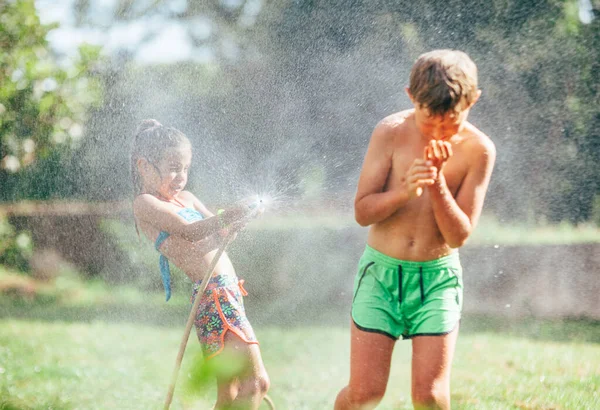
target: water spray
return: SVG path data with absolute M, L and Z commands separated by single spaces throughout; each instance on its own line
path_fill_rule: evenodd
M 256 217 L 260 215 L 264 212 L 271 201 L 268 196 L 253 195 L 246 201 L 250 201 L 248 206 L 250 210 L 249 218 Z
M 181 342 L 174 369 L 171 382 L 164 405 L 164 410 L 169 410 L 172 401 L 176 383 L 187 344 L 200 302 L 215 268 L 220 258 L 228 246 L 232 241 L 238 230 L 231 229 L 223 240 L 211 262 L 202 281 L 193 305 L 191 309 Z M 247 200 L 243 201 L 247 203 L 250 211 L 247 218 L 254 218 L 260 215 L 264 212 L 266 204 L 262 197 L 256 196 L 252 196 L 250 202 Z M 262 398 L 269 406 L 272 410 L 276 410 L 274 404 L 271 398 L 267 394 Z

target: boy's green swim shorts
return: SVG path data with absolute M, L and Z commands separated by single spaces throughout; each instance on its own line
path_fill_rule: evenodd
M 401 336 L 405 339 L 422 335 L 444 335 L 455 329 L 461 317 L 463 284 L 461 268 L 458 251 L 438 259 L 424 262 L 404 261 L 390 257 L 372 248 L 367 245 L 363 255 L 360 260 L 354 286 L 354 295 L 352 307 L 352 319 L 359 330 L 380 333 L 397 340 Z

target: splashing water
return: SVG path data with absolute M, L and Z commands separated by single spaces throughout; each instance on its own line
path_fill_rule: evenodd
M 271 212 L 278 212 L 295 209 L 300 200 L 300 199 L 291 194 L 292 187 L 289 185 L 278 184 L 273 181 L 269 183 L 263 183 L 261 187 L 256 184 L 252 184 L 243 190 L 244 197 L 249 198 L 254 198 L 255 204 L 252 206 L 255 207 L 263 213 L 267 211 Z M 278 186 L 283 186 L 286 188 L 279 188 Z

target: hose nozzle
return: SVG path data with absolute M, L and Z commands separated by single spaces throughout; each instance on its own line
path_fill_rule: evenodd
M 243 203 L 245 203 L 249 210 L 248 217 L 255 217 L 263 213 L 265 209 L 265 200 L 257 195 L 254 195 L 243 200 Z

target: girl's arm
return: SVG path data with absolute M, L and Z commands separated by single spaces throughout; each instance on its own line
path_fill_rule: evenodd
M 190 192 L 185 191 L 187 195 L 189 195 L 195 209 L 200 212 L 206 217 L 211 217 L 215 215 L 196 197 Z M 238 231 L 246 225 L 248 221 L 244 220 L 240 221 L 238 221 L 225 229 L 220 229 L 219 233 L 221 237 L 226 237 L 231 229 Z M 231 236 L 231 240 L 234 240 L 237 235 L 237 231 L 232 238 Z M 241 203 L 244 204 L 243 200 Z
M 241 205 L 230 208 L 224 212 L 217 216 L 211 216 L 205 219 L 190 223 L 188 223 L 175 212 L 168 204 L 149 194 L 142 194 L 135 198 L 134 203 L 134 212 L 136 217 L 139 221 L 143 221 L 162 231 L 168 232 L 170 234 L 180 236 L 189 241 L 199 241 L 217 232 L 226 226 L 243 218 L 248 212 L 247 207 Z

